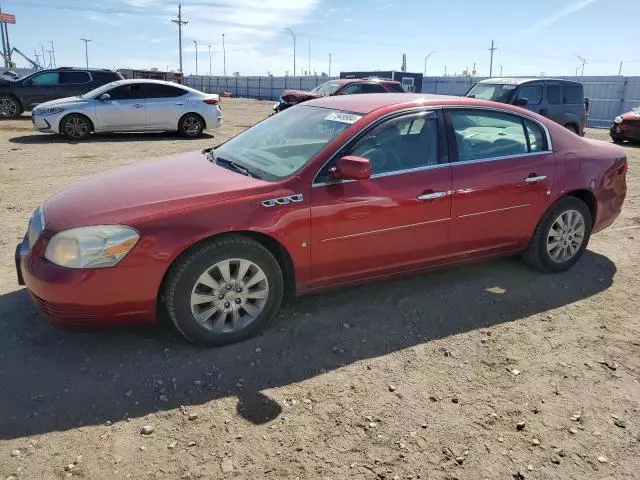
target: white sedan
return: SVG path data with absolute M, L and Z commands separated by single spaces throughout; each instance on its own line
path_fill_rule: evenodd
M 222 120 L 219 95 L 207 94 L 185 86 L 170 82 L 151 80 L 121 80 L 104 85 L 81 96 L 59 99 L 38 105 L 31 114 L 35 129 L 43 132 L 58 133 L 75 140 L 83 139 L 93 132 L 156 131 L 178 131 L 183 136 L 192 138 L 201 135 L 204 130 L 218 127 Z

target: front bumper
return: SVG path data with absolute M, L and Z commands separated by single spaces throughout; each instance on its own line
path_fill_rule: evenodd
M 32 122 L 35 129 L 42 132 L 53 133 L 59 133 L 59 122 L 60 118 L 56 115 L 39 115 L 32 112 Z
M 40 238 L 29 252 L 26 239 L 17 246 L 15 254 L 16 270 L 19 284 L 26 286 L 40 313 L 54 323 L 64 325 L 117 325 L 151 323 L 155 321 L 157 301 L 157 287 L 149 277 L 150 271 L 144 265 L 98 269 L 71 269 L 57 266 L 44 258 L 47 240 Z M 146 275 L 147 282 L 143 281 Z
M 633 126 L 623 122 L 619 124 L 614 123 L 610 129 L 610 136 L 617 139 L 636 140 L 640 140 L 640 127 Z

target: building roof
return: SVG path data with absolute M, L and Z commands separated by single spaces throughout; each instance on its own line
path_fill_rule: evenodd
M 579 83 L 574 81 L 569 80 L 541 77 L 519 78 L 510 78 L 506 77 L 504 78 L 490 78 L 479 81 L 478 83 L 483 84 L 496 84 L 515 85 L 519 85 L 530 82 L 543 80 L 548 81 L 553 81 L 569 83 Z

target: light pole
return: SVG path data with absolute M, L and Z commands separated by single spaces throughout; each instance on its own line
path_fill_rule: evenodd
M 328 76 L 330 79 L 331 75 L 331 71 L 332 55 L 333 54 L 329 53 L 328 52 L 329 60 Z
M 437 51 L 433 50 L 435 51 L 431 51 L 426 57 L 425 55 L 424 64 L 424 76 L 426 76 L 427 72 L 427 63 L 428 59 Z
M 293 75 L 295 78 L 296 74 L 296 34 L 289 28 L 285 28 L 285 30 L 289 32 L 292 35 L 293 39 Z
M 196 77 L 198 74 L 198 54 L 197 41 L 194 40 L 193 42 L 195 47 L 195 71 Z
M 211 49 L 211 45 L 208 45 L 209 55 L 209 77 L 213 76 L 212 75 L 212 62 Z
M 581 65 L 578 68 L 582 67 L 581 68 L 581 77 L 584 77 L 584 69 L 586 61 L 587 60 L 579 55 L 575 54 L 573 55 L 581 61 Z M 577 73 L 578 69 L 576 69 L 576 76 L 577 78 Z
M 223 56 L 223 73 L 226 78 L 226 56 L 225 39 L 225 35 L 223 32 L 222 36 Z
M 82 38 L 81 41 L 83 41 L 85 44 L 85 54 L 86 66 L 87 70 L 89 68 L 88 55 L 88 43 L 93 40 L 89 39 Z

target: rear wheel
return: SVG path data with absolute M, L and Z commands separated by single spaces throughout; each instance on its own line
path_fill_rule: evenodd
M 192 113 L 188 113 L 180 119 L 178 127 L 180 134 L 184 137 L 190 138 L 194 138 L 199 136 L 203 133 L 204 127 L 204 120 L 200 115 Z
M 272 254 L 257 241 L 238 235 L 231 235 L 214 239 L 186 254 L 171 268 L 166 289 L 166 304 L 169 315 L 177 329 L 190 341 L 211 345 L 222 345 L 241 341 L 254 335 L 266 327 L 276 314 L 283 296 L 283 277 L 281 268 Z
M 574 133 L 578 135 L 579 133 L 578 127 L 574 124 L 568 124 L 564 126 L 566 128 Z
M 549 272 L 561 272 L 569 269 L 578 262 L 587 247 L 592 227 L 592 218 L 588 206 L 580 199 L 568 196 L 560 198 L 547 210 L 538 224 L 524 254 L 525 261 L 536 268 Z
M 92 127 L 89 119 L 83 115 L 77 114 L 70 114 L 63 118 L 60 123 L 60 133 L 67 138 L 74 140 L 81 140 L 87 137 L 91 132 Z
M 17 117 L 22 113 L 22 109 L 19 102 L 15 97 L 8 95 L 0 95 L 0 118 L 13 118 Z
M 625 140 L 621 137 L 616 135 L 612 135 L 611 137 L 613 142 L 617 144 L 622 144 L 624 141 Z

